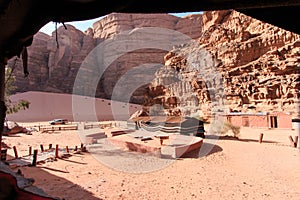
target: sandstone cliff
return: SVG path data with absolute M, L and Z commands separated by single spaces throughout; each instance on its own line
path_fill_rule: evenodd
M 14 69 L 14 74 L 17 78 L 16 81 L 16 85 L 19 91 L 26 91 L 31 90 L 35 87 L 35 90 L 43 90 L 48 81 L 49 71 L 48 63 L 49 57 L 49 52 L 47 49 L 47 43 L 51 37 L 46 34 L 40 32 L 36 34 L 32 44 L 32 48 L 28 48 L 29 59 L 28 60 L 28 65 L 30 68 L 30 75 L 28 78 L 24 78 L 22 67 L 22 63 L 20 59 L 14 58 L 10 60 L 8 65 Z
M 201 35 L 202 15 L 193 15 L 182 18 L 166 14 L 136 14 L 112 13 L 97 22 L 90 28 L 83 33 L 70 25 L 66 25 L 67 30 L 62 26 L 58 28 L 57 33 L 58 39 L 54 31 L 51 36 L 41 33 L 35 35 L 33 43 L 28 49 L 29 53 L 29 72 L 30 74 L 28 78 L 23 78 L 21 65 L 21 61 L 17 60 L 15 74 L 18 78 L 16 84 L 18 89 L 17 92 L 28 91 L 42 91 L 62 93 L 72 93 L 75 79 L 82 62 L 91 51 L 98 45 L 108 39 L 113 39 L 120 33 L 144 27 L 159 27 L 181 32 L 192 38 L 197 38 Z M 99 86 L 96 92 L 96 97 L 106 98 L 110 98 L 114 87 L 117 82 L 128 70 L 146 63 L 157 63 L 164 64 L 163 58 L 167 51 L 159 49 L 142 49 L 136 51 L 130 52 L 114 61 L 106 71 L 98 83 L 92 83 Z M 133 94 L 132 102 L 142 102 L 144 94 L 143 93 L 144 87 Z M 129 80 L 128 84 L 135 84 L 134 79 L 140 77 L 138 76 Z M 14 65 L 13 59 L 9 65 Z M 87 74 L 87 79 L 93 74 Z M 122 97 L 122 93 L 117 96 Z
M 197 44 L 188 44 L 169 53 L 165 56 L 165 67 L 158 71 L 154 80 L 148 90 L 148 97 L 145 103 L 146 110 L 156 109 L 155 103 L 163 106 L 155 112 L 169 115 L 189 115 L 197 112 L 201 115 L 209 115 L 213 111 L 263 112 L 268 111 L 284 111 L 296 114 L 295 102 L 298 98 L 299 88 L 300 36 L 274 26 L 267 24 L 234 11 L 215 11 L 203 13 L 203 19 L 202 34 Z
M 138 85 L 131 97 L 131 102 L 142 103 L 152 112 L 158 114 L 164 113 L 168 115 L 189 115 L 197 112 L 202 115 L 209 115 L 210 111 L 226 110 L 246 112 L 282 111 L 295 112 L 295 102 L 297 98 L 299 83 L 299 35 L 295 34 L 246 16 L 235 11 L 215 11 L 206 12 L 202 15 L 195 15 L 179 18 L 165 14 L 148 14 L 150 15 L 112 13 L 96 23 L 84 33 L 69 25 L 66 30 L 61 26 L 57 31 L 57 40 L 54 33 L 50 36 L 40 33 L 35 36 L 33 44 L 29 49 L 29 65 L 30 75 L 28 79 L 23 78 L 20 60 L 11 59 L 10 64 L 17 66 L 16 70 L 18 91 L 28 91 L 33 90 L 66 93 L 72 93 L 75 78 L 83 60 L 96 46 L 109 39 L 116 40 L 119 34 L 125 31 L 138 30 L 142 27 L 159 27 L 182 32 L 192 38 L 198 38 L 196 42 L 180 45 L 170 52 L 160 49 L 140 49 L 126 53 L 112 62 L 98 83 L 90 82 L 98 85 L 96 92 L 96 97 L 110 98 L 116 85 L 120 79 L 124 79 L 114 100 L 121 100 L 128 92 L 128 88 L 137 86 L 137 80 L 154 78 L 151 84 Z M 143 66 L 148 63 L 156 63 L 166 65 L 162 68 Z M 138 66 L 145 67 L 147 73 L 131 70 Z M 87 72 L 85 76 L 88 81 L 94 72 Z M 109 51 L 107 57 L 112 55 Z

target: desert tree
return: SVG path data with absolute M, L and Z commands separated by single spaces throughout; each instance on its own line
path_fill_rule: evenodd
M 15 90 L 16 92 L 17 87 L 14 84 L 16 79 L 14 75 L 13 74 L 13 68 L 7 66 L 5 70 L 6 70 L 5 74 L 5 103 L 7 107 L 7 111 L 6 112 L 7 114 L 16 113 L 21 110 L 25 110 L 29 108 L 30 102 L 26 100 L 22 99 L 18 100 L 17 102 L 13 102 L 10 98 L 10 97 Z

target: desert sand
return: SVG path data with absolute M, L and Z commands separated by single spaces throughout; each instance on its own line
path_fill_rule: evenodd
M 216 140 L 212 140 L 209 134 L 204 140 L 203 148 L 211 149 L 208 154 L 199 156 L 193 155 L 175 160 L 170 164 L 150 172 L 126 172 L 114 169 L 102 163 L 92 154 L 85 152 L 78 154 L 71 154 L 70 158 L 59 159 L 55 161 L 39 164 L 35 167 L 19 167 L 26 178 L 34 178 L 34 185 L 40 188 L 51 196 L 63 199 L 77 200 L 118 199 L 235 199 L 300 199 L 300 155 L 299 148 L 292 147 L 288 138 L 289 135 L 297 136 L 297 130 L 262 129 L 243 127 L 241 131 L 240 140 L 229 137 L 221 137 Z M 29 145 L 38 150 L 43 143 L 46 149 L 48 144 L 55 144 L 72 146 L 78 145 L 82 142 L 76 131 L 60 131 L 47 133 L 33 132 L 32 135 L 20 134 L 4 138 L 4 142 L 8 147 L 8 159 L 12 159 L 14 155 L 12 147 L 16 146 L 20 156 L 27 155 Z M 260 133 L 264 133 L 263 142 L 259 144 L 258 140 Z M 25 126 L 34 125 L 31 123 L 20 123 Z M 19 168 L 13 168 L 15 172 Z M 35 124 L 43 124 L 39 122 Z
M 32 91 L 27 91 L 29 92 L 19 93 L 11 96 L 10 98 L 12 102 L 16 102 L 20 100 L 26 100 L 30 102 L 29 108 L 25 110 L 21 110 L 17 113 L 10 114 L 7 116 L 7 120 L 22 122 L 26 122 L 47 121 L 51 120 L 55 118 L 60 118 L 67 119 L 71 121 L 83 121 L 87 120 L 92 121 L 100 121 L 115 119 L 121 120 L 125 120 L 129 118 L 131 114 L 141 109 L 140 105 L 115 101 L 106 99 L 97 98 L 68 94 L 53 93 Z

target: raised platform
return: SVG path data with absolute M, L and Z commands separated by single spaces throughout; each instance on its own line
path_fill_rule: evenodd
M 200 149 L 203 142 L 203 139 L 199 137 L 182 135 L 178 134 L 171 134 L 161 133 L 157 132 L 153 133 L 139 130 L 132 133 L 125 134 L 112 137 L 108 138 L 108 139 L 112 144 L 121 148 L 127 150 L 150 154 L 161 157 L 168 156 L 168 157 L 177 158 L 181 157 L 185 154 L 197 149 Z
M 104 133 L 106 132 L 100 131 L 97 132 L 88 134 L 85 137 L 85 144 L 93 144 L 97 143 L 97 140 L 102 139 L 107 137 L 108 136 Z

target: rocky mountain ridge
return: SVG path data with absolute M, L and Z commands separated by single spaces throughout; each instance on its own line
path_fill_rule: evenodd
M 158 72 L 148 91 L 148 97 L 145 103 L 145 109 L 155 109 L 156 105 L 162 105 L 157 113 L 169 115 L 190 115 L 194 113 L 204 116 L 208 116 L 217 111 L 232 112 L 285 112 L 296 114 L 296 104 L 299 97 L 300 36 L 249 17 L 235 11 L 216 11 L 203 13 L 202 35 L 199 39 L 197 44 L 189 44 L 168 53 L 165 57 L 165 67 Z
M 62 26 L 58 28 L 57 33 L 53 32 L 52 37 L 40 32 L 34 36 L 33 44 L 28 49 L 28 62 L 30 74 L 28 78 L 23 78 L 23 72 L 20 60 L 12 59 L 9 64 L 15 68 L 14 74 L 18 77 L 16 82 L 17 92 L 32 91 L 41 91 L 63 93 L 72 93 L 75 79 L 82 62 L 95 47 L 108 39 L 112 39 L 120 33 L 144 27 L 157 27 L 177 31 L 192 38 L 198 38 L 200 35 L 200 31 L 202 24 L 201 15 L 193 15 L 182 18 L 167 14 L 137 14 L 113 13 L 106 16 L 97 22 L 94 23 L 92 28 L 87 29 L 84 33 L 77 29 L 71 25 L 66 25 L 67 30 Z M 121 77 L 130 69 L 145 63 L 158 63 L 163 64 L 163 57 L 168 51 L 157 49 L 144 49 L 134 52 L 130 52 L 126 55 L 112 63 L 100 80 L 95 96 L 108 99 L 112 96 L 112 91 L 118 79 Z M 141 102 L 142 96 L 142 92 L 136 91 L 137 96 L 133 97 L 132 101 L 137 102 Z
M 82 62 L 86 57 L 96 46 L 109 39 L 115 40 L 121 32 L 135 30 L 139 30 L 143 27 L 158 27 L 181 32 L 194 39 L 191 43 L 179 45 L 170 52 L 160 49 L 140 49 L 129 52 L 115 60 L 106 70 L 98 83 L 90 83 L 98 85 L 95 96 L 110 99 L 118 82 L 122 77 L 126 77 L 126 84 L 128 88 L 136 86 L 137 80 L 155 78 L 150 82 L 137 88 L 131 96 L 131 102 L 143 103 L 146 109 L 154 114 L 181 115 L 187 116 L 196 113 L 200 115 L 208 115 L 213 111 L 259 112 L 280 111 L 295 113 L 295 107 L 299 92 L 299 65 L 300 61 L 299 48 L 300 39 L 298 35 L 252 18 L 235 11 L 228 10 L 206 12 L 202 15 L 194 15 L 183 18 L 179 18 L 165 14 L 134 14 L 112 13 L 96 23 L 84 33 L 67 24 L 67 31 L 61 26 L 57 31 L 58 38 L 40 33 L 35 36 L 33 44 L 29 49 L 29 59 L 30 75 L 28 79 L 21 78 L 23 74 L 21 67 L 16 67 L 17 83 L 18 91 L 28 91 L 33 90 L 64 93 L 72 93 L 75 79 Z M 158 63 L 164 66 L 160 68 L 149 68 L 141 73 L 129 73 L 137 66 L 143 67 L 145 63 Z M 117 96 L 122 97 L 129 92 L 124 84 L 121 91 Z M 11 60 L 10 65 L 17 66 L 21 64 L 19 60 Z M 94 72 L 87 72 L 85 77 L 88 81 Z

